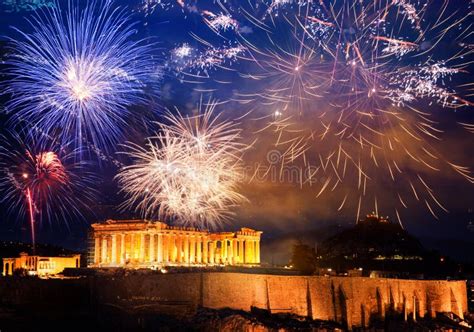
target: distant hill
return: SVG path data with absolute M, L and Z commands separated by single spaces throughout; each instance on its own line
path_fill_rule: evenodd
M 370 214 L 366 219 L 360 222 L 352 228 L 343 231 L 325 240 L 317 249 L 317 254 L 322 256 L 326 259 L 333 259 L 340 258 L 364 260 L 371 260 L 375 259 L 382 260 L 392 259 L 415 260 L 421 260 L 426 252 L 419 240 L 409 234 L 397 224 L 390 223 L 389 221 Z
M 316 249 L 317 267 L 330 268 L 340 271 L 346 271 L 359 268 L 366 270 L 375 270 L 423 274 L 428 278 L 462 277 L 472 273 L 472 266 L 459 263 L 435 251 L 426 249 L 418 239 L 411 235 L 398 224 L 389 222 L 389 220 L 373 215 L 368 215 L 366 219 L 361 221 L 353 227 L 336 234 L 323 241 Z
M 33 252 L 33 248 L 31 244 L 13 241 L 0 241 L 0 258 L 9 257 L 17 257 L 21 252 L 25 252 L 32 256 Z M 78 253 L 73 251 L 56 246 L 45 244 L 36 244 L 35 249 L 35 254 L 41 256 L 59 256 L 75 254 Z

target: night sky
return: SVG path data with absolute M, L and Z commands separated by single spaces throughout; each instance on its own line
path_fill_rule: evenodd
M 278 83 L 278 76 L 251 82 L 241 73 L 252 73 L 257 70 L 254 62 L 238 59 L 205 71 L 187 68 L 179 72 L 177 63 L 173 59 L 173 50 L 185 42 L 197 52 L 202 52 L 206 47 L 198 38 L 215 47 L 235 45 L 232 31 L 224 32 L 219 36 L 205 24 L 203 11 L 218 13 L 228 10 L 239 23 L 239 33 L 264 51 L 271 48 L 267 34 L 250 25 L 243 9 L 238 9 L 237 1 L 229 1 L 223 5 L 209 1 L 186 2 L 184 7 L 173 1 L 144 10 L 142 1 L 114 1 L 128 8 L 138 22 L 136 38 L 146 38 L 155 43 L 156 64 L 162 74 L 159 90 L 156 97 L 144 104 L 132 106 L 133 113 L 141 115 L 127 121 L 126 137 L 121 138 L 121 142 L 130 141 L 142 144 L 146 136 L 153 134 L 156 127 L 155 121 L 162 121 L 164 110 L 176 106 L 183 114 L 196 114 L 196 106 L 200 100 L 217 100 L 224 103 L 216 108 L 224 118 L 239 121 L 244 141 L 253 146 L 244 155 L 246 174 L 239 191 L 249 199 L 235 210 L 235 217 L 223 228 L 230 229 L 245 226 L 264 231 L 266 236 L 310 231 L 338 224 L 349 225 L 356 223 L 357 197 L 351 194 L 357 190 L 357 171 L 347 174 L 348 179 L 332 191 L 328 189 L 317 197 L 329 175 L 317 173 L 314 185 L 301 185 L 292 169 L 301 169 L 306 161 L 318 166 L 320 154 L 328 155 L 333 144 L 317 139 L 312 140 L 304 158 L 298 158 L 286 164 L 290 172 L 281 179 L 281 163 L 272 161 L 272 153 L 280 153 L 283 148 L 275 145 L 277 134 L 271 130 L 261 130 L 265 125 L 261 118 L 273 114 L 275 106 L 252 97 L 250 102 L 243 104 L 241 95 L 253 93 Z M 454 239 L 458 241 L 473 241 L 474 233 L 467 228 L 468 222 L 474 221 L 474 186 L 451 169 L 444 167 L 434 171 L 412 160 L 404 153 L 397 150 L 388 152 L 405 172 L 393 182 L 384 167 L 366 163 L 373 177 L 368 186 L 368 194 L 377 196 L 378 212 L 398 222 L 393 208 L 398 204 L 397 192 L 406 198 L 407 208 L 398 209 L 404 226 L 412 234 L 427 239 Z M 125 164 L 131 162 L 119 154 L 120 146 L 103 161 L 92 156 L 89 161 L 97 177 L 97 195 L 90 212 L 84 211 L 84 220 L 65 220 L 43 223 L 38 230 L 37 242 L 49 242 L 75 249 L 85 247 L 85 238 L 89 223 L 110 218 L 140 217 L 138 213 L 118 210 L 118 206 L 123 200 L 114 177 L 118 170 L 114 160 Z M 441 159 L 449 160 L 458 165 L 474 168 L 473 135 L 458 123 L 474 123 L 473 106 L 447 109 L 423 99 L 415 106 L 430 113 L 429 117 L 439 130 L 438 139 L 426 139 L 421 143 L 411 139 L 407 133 L 387 128 L 386 134 L 398 134 L 415 153 L 427 146 L 436 150 Z M 437 46 L 435 56 L 441 59 L 451 56 L 454 48 L 459 48 L 458 34 L 473 23 L 470 1 L 453 0 L 444 15 L 453 14 L 454 19 L 469 17 L 456 29 L 451 29 Z M 27 32 L 30 28 L 25 19 L 35 11 L 18 8 L 13 11 L 5 4 L 0 7 L 0 32 L 3 52 L 8 37 L 19 37 L 10 27 L 14 26 Z M 331 113 L 331 105 L 323 98 L 314 102 L 304 100 L 300 106 L 303 111 L 294 111 L 291 130 L 308 132 L 320 125 L 320 119 L 314 116 L 312 108 Z M 8 207 L 3 204 L 0 211 L 0 240 L 29 240 L 29 230 L 27 221 L 6 212 Z M 409 181 L 419 175 L 427 180 L 437 198 L 449 212 L 436 208 L 437 221 L 423 202 L 412 198 Z M 472 35 L 463 43 L 470 44 L 471 53 L 456 62 L 468 64 L 449 84 L 453 86 L 471 85 L 460 89 L 459 94 L 471 102 L 473 62 L 472 46 L 474 42 Z M 272 40 L 291 49 L 291 37 L 283 24 L 277 24 L 272 33 Z M 426 11 L 421 24 L 428 25 L 436 18 L 437 8 Z M 361 216 L 374 210 L 374 199 L 363 201 L 360 211 Z M 407 24 L 403 24 L 397 33 L 409 40 L 411 31 L 405 31 Z M 351 154 L 358 149 L 357 143 L 347 143 L 346 148 Z M 1 118 L 3 131 L 7 129 L 8 116 L 3 113 Z M 412 113 L 403 113 L 409 124 L 416 120 Z M 262 165 L 272 167 L 270 173 L 255 170 Z M 346 39 L 350 39 L 351 30 L 348 26 Z M 341 202 L 347 194 L 347 199 L 341 209 Z M 9 95 L 1 97 L 4 105 Z M 399 60 L 408 62 L 417 60 Z

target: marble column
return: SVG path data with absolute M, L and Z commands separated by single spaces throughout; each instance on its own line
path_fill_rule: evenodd
M 233 258 L 232 263 L 234 264 L 239 263 L 238 250 L 238 239 L 234 238 L 233 240 L 232 238 L 233 252 Z
M 231 239 L 229 240 L 227 240 L 229 245 L 228 248 L 228 254 L 227 263 L 229 264 L 233 264 L 233 240 Z
M 163 262 L 163 236 L 162 234 L 158 234 L 158 238 L 157 253 L 157 260 L 159 263 Z
M 170 257 L 171 256 L 170 262 L 176 262 L 177 254 L 176 241 L 177 239 L 175 234 L 170 234 L 171 236 L 171 244 L 170 249 L 171 253 Z
M 249 263 L 253 263 L 254 262 L 253 257 L 254 259 L 254 245 L 253 240 L 248 240 L 249 250 Z
M 222 242 L 223 248 L 223 252 L 222 263 L 227 263 L 228 259 L 228 240 L 226 239 L 225 238 Z
M 250 243 L 249 239 L 245 239 L 244 242 L 244 249 L 245 253 L 244 262 L 246 264 L 250 263 Z
M 190 238 L 190 240 L 189 261 L 192 264 L 196 263 L 195 262 L 195 250 L 196 244 L 195 237 L 193 234 Z
M 221 258 L 222 246 L 218 251 L 218 247 L 219 241 L 216 240 L 214 243 L 214 251 L 213 249 L 214 255 L 214 259 L 213 257 L 214 264 L 219 264 L 221 262 Z
M 223 251 L 223 255 L 222 260 L 221 260 L 223 264 L 227 264 L 229 257 L 228 245 L 228 241 L 229 240 L 225 239 L 222 241 Z
M 165 262 L 169 262 L 169 249 L 170 243 L 169 245 L 170 240 L 169 238 L 169 234 L 163 234 L 163 261 Z
M 139 262 L 144 262 L 145 258 L 145 233 L 140 233 L 140 243 Z
M 121 234 L 121 240 L 120 247 L 121 245 L 120 254 L 120 263 L 123 264 L 124 264 L 126 256 L 125 251 L 125 234 Z
M 117 260 L 116 261 L 117 255 L 117 247 L 116 238 L 116 234 L 112 234 L 111 237 L 112 241 L 111 256 L 111 263 L 116 264 Z
M 166 252 L 164 256 L 166 260 L 166 262 L 170 262 L 171 260 L 172 251 L 171 248 L 171 236 L 170 234 L 166 234 L 166 247 L 165 245 Z
M 253 240 L 253 245 L 254 243 L 252 250 L 253 248 L 253 263 L 257 263 L 257 255 L 256 257 L 257 251 L 257 240 Z
M 209 246 L 209 262 L 210 264 L 214 264 L 215 262 L 215 257 L 216 245 L 216 241 L 210 241 Z
M 252 240 L 253 245 L 252 248 L 252 260 L 253 258 L 252 262 L 255 263 L 256 263 L 257 259 L 256 258 L 256 249 L 257 245 L 256 244 L 256 240 Z
M 252 258 L 251 251 L 251 241 L 250 239 L 246 239 L 245 242 L 246 259 L 246 263 L 251 263 L 251 256 Z
M 135 249 L 136 242 L 135 239 L 135 235 L 136 234 L 132 233 L 130 235 L 130 241 L 129 256 L 131 259 L 135 259 L 137 258 L 135 254 L 136 247 Z
M 209 243 L 207 238 L 205 237 L 203 240 L 203 263 L 207 264 L 209 261 Z
M 243 239 L 239 239 L 239 263 L 243 264 L 245 261 L 245 250 L 244 241 Z
M 255 240 L 251 240 L 251 253 L 252 251 L 251 262 L 254 263 L 255 263 Z
M 183 253 L 182 255 L 182 250 L 183 244 L 182 246 L 183 239 L 181 235 L 177 235 L 176 246 L 176 253 L 177 257 L 176 261 L 179 263 L 183 262 L 182 261 Z
M 202 262 L 202 239 L 199 235 L 197 238 L 196 249 L 197 253 L 196 254 L 197 263 L 201 264 Z
M 155 260 L 155 234 L 153 233 L 150 234 L 149 249 L 149 262 L 154 262 Z
M 256 240 L 255 243 L 256 244 L 255 249 L 255 262 L 258 264 L 260 264 L 260 240 Z
M 225 239 L 224 242 L 224 259 L 221 261 L 226 264 L 229 262 L 229 240 Z
M 101 256 L 101 263 L 106 263 L 107 261 L 107 241 L 106 236 L 102 236 Z
M 183 237 L 184 246 L 183 247 L 183 251 L 184 255 L 183 260 L 184 263 L 189 263 L 189 235 L 187 234 L 186 233 Z
M 100 262 L 100 252 L 101 254 L 100 248 L 100 244 L 101 242 L 99 234 L 98 236 L 97 234 L 95 238 L 94 251 L 94 264 L 99 264 Z

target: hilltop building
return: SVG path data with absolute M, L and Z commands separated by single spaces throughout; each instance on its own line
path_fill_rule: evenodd
M 247 265 L 260 265 L 260 238 L 262 232 L 247 228 L 243 228 L 236 232 L 225 232 L 213 233 L 194 228 L 176 227 L 170 226 L 162 222 L 154 222 L 143 220 L 108 220 L 104 223 L 97 223 L 92 225 L 89 267 L 128 267 L 149 268 L 165 266 Z
M 33 255 L 29 255 L 23 251 L 18 257 L 10 258 L 3 258 L 3 276 L 13 275 L 16 270 L 25 270 L 30 275 L 34 275 L 43 276 L 59 274 L 66 268 L 78 268 L 80 265 L 80 254 L 65 256 L 50 257 Z
M 430 264 L 439 264 L 439 260 L 424 249 L 420 241 L 404 230 L 400 224 L 391 222 L 388 218 L 380 217 L 375 213 L 367 215 L 365 219 L 359 221 L 354 227 L 347 229 L 328 238 L 318 245 L 317 255 L 317 265 L 322 268 L 332 268 L 339 271 L 351 271 L 362 267 L 364 274 L 373 270 L 376 276 L 395 276 L 394 271 L 399 275 L 410 272 L 414 276 L 420 277 L 423 271 L 427 270 Z

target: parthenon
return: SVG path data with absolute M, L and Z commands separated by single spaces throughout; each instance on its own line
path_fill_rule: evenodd
M 243 228 L 236 232 L 226 232 L 212 233 L 207 231 L 190 228 L 170 226 L 162 222 L 155 222 L 143 220 L 107 220 L 106 222 L 92 224 L 91 238 L 93 242 L 93 261 L 89 262 L 90 267 L 144 267 L 177 266 L 235 265 L 260 265 L 260 238 L 262 232 L 247 228 Z

